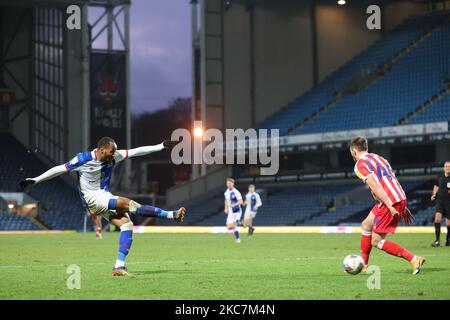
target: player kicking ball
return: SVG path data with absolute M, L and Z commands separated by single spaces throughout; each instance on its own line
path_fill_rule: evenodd
M 370 188 L 374 198 L 377 202 L 367 217 L 362 223 L 362 234 L 360 243 L 361 247 L 361 255 L 364 261 L 365 267 L 363 273 L 367 268 L 372 247 L 376 247 L 394 256 L 403 258 L 410 263 L 413 270 L 412 275 L 418 274 L 425 262 L 425 258 L 413 254 L 401 246 L 386 239 L 387 234 L 394 233 L 398 224 L 400 219 L 404 220 L 406 224 L 411 224 L 413 217 L 406 205 L 406 196 L 391 167 L 387 160 L 376 154 L 372 153 L 368 153 L 368 143 L 366 138 L 358 137 L 351 140 L 349 143 L 350 152 L 356 164 L 354 169 L 357 177 L 364 181 Z
M 78 177 L 79 189 L 86 206 L 91 214 L 102 216 L 120 229 L 119 246 L 116 262 L 112 272 L 112 276 L 126 276 L 130 275 L 124 264 L 132 243 L 133 229 L 133 224 L 130 218 L 129 213 L 147 217 L 156 217 L 166 219 L 172 219 L 178 222 L 183 221 L 185 214 L 185 207 L 172 211 L 168 211 L 148 205 L 142 205 L 133 200 L 122 197 L 115 196 L 109 192 L 109 186 L 114 166 L 118 163 L 128 158 L 142 156 L 173 147 L 174 143 L 170 140 L 154 146 L 147 146 L 126 150 L 117 150 L 117 145 L 112 138 L 104 137 L 99 140 L 97 146 L 94 150 L 80 153 L 69 162 L 52 168 L 38 177 L 25 179 L 19 183 L 23 191 L 28 186 L 54 178 L 64 173 L 75 171 Z
M 255 187 L 252 183 L 248 187 L 248 193 L 246 194 L 245 201 L 244 206 L 245 204 L 244 224 L 244 228 L 248 227 L 248 235 L 251 236 L 253 235 L 255 229 L 253 226 L 253 220 L 256 216 L 257 211 L 260 206 L 262 206 L 262 202 L 260 197 L 258 193 L 256 192 L 255 191 Z
M 241 242 L 239 233 L 238 229 L 239 225 L 239 222 L 241 218 L 242 212 L 241 206 L 243 203 L 242 197 L 240 193 L 234 186 L 234 179 L 228 178 L 226 181 L 227 188 L 224 194 L 225 199 L 224 206 L 224 212 L 227 216 L 226 225 L 228 229 L 235 235 L 236 239 L 236 244 Z

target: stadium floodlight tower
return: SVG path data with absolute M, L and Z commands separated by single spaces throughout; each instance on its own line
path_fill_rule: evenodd
M 90 96 L 91 114 L 97 119 L 90 119 L 91 126 L 90 131 L 90 141 L 92 145 L 100 136 L 111 135 L 123 147 L 131 147 L 131 141 L 130 78 L 130 0 L 89 0 L 87 17 L 90 31 L 90 37 L 87 44 L 90 49 L 90 73 L 85 75 L 91 79 L 85 83 L 90 83 L 91 98 Z M 130 176 L 131 168 L 131 162 L 126 162 L 125 167 L 126 178 Z M 102 91 L 102 96 L 106 95 L 109 99 L 103 99 L 103 102 L 96 100 L 97 91 Z M 129 180 L 125 179 L 123 187 L 129 190 Z M 100 81 L 101 85 L 95 82 Z
M 231 5 L 231 1 L 215 0 L 191 0 L 192 59 L 192 78 L 193 82 L 192 103 L 192 115 L 193 127 L 195 130 L 195 124 L 201 121 L 203 131 L 209 128 L 216 128 L 225 131 L 224 118 L 224 49 L 223 27 L 224 11 Z M 203 162 L 200 166 L 193 164 L 192 169 L 192 176 L 194 179 L 207 173 L 206 166 Z

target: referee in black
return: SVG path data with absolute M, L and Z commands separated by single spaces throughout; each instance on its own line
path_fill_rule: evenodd
M 433 188 L 431 199 L 432 201 L 436 200 L 435 225 L 435 231 L 436 239 L 431 246 L 435 247 L 440 247 L 440 236 L 441 222 L 443 215 L 446 219 L 447 233 L 446 242 L 446 246 L 450 246 L 450 160 L 444 163 L 443 173 L 439 174 L 436 178 L 435 184 Z

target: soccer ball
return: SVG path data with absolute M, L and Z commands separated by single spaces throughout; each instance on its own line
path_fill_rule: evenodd
M 350 274 L 355 275 L 360 273 L 364 266 L 364 262 L 361 256 L 353 254 L 346 256 L 344 260 L 343 261 L 343 265 L 345 272 Z

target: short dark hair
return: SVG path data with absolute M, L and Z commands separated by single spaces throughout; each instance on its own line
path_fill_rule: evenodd
M 368 149 L 368 142 L 366 138 L 361 136 L 354 138 L 353 139 L 349 141 L 348 146 L 351 148 L 355 148 L 359 151 L 367 151 Z
M 109 147 L 110 143 L 115 144 L 115 140 L 109 137 L 103 137 L 98 141 L 97 146 L 97 148 L 104 148 Z

